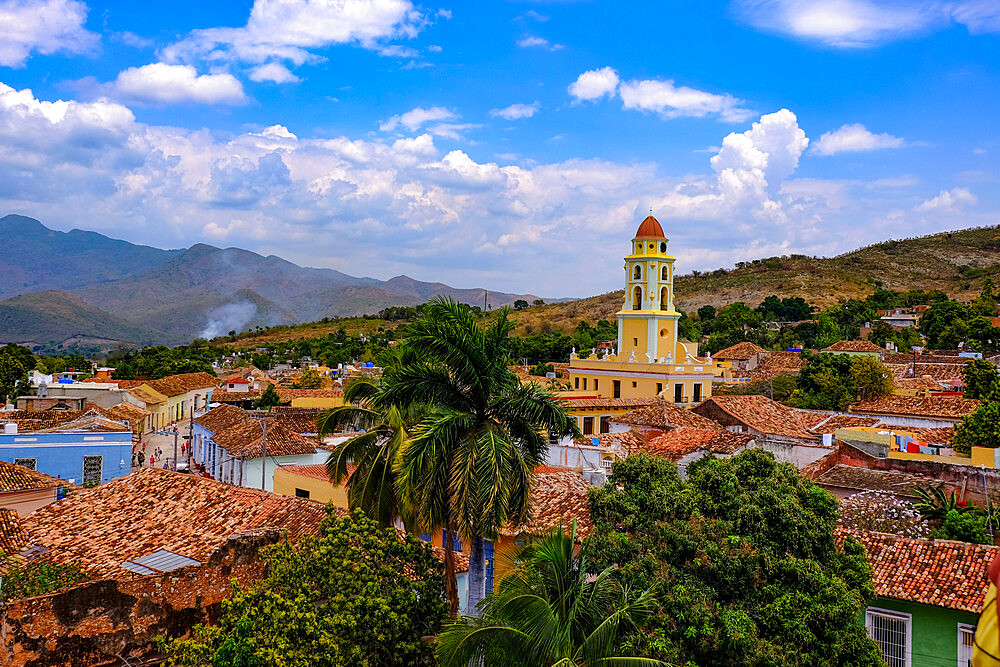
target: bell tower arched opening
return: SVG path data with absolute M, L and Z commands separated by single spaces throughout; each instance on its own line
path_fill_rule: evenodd
M 633 293 L 633 310 L 641 310 L 642 306 L 642 288 L 639 286 L 635 286 Z

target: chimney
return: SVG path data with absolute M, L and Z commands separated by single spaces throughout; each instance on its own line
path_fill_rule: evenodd
M 16 435 L 18 432 L 18 426 L 16 422 L 8 422 L 4 424 L 3 433 L 6 435 Z

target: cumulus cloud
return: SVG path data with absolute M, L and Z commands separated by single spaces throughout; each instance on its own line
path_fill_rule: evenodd
M 546 39 L 538 36 L 527 36 L 517 41 L 517 45 L 522 48 L 538 48 L 553 51 L 558 51 L 564 49 L 564 45 L 556 43 L 553 43 Z
M 199 75 L 192 65 L 171 65 L 164 63 L 153 64 L 125 69 L 108 87 L 115 96 L 127 101 L 142 104 L 169 104 L 188 103 L 238 105 L 247 102 L 241 82 L 229 73 Z
M 837 47 L 865 47 L 949 26 L 954 23 L 964 25 L 973 33 L 995 32 L 1000 30 L 1000 9 L 995 0 L 735 0 L 733 6 L 735 13 L 749 24 L 762 29 L 820 42 Z
M 950 190 L 943 190 L 936 196 L 923 202 L 914 208 L 916 212 L 953 212 L 966 205 L 974 205 L 978 202 L 978 198 L 966 188 L 957 187 Z
M 32 92 L 0 85 L 0 210 L 29 214 L 56 228 L 80 227 L 163 247 L 179 247 L 202 241 L 231 244 L 313 266 L 330 266 L 352 274 L 387 277 L 401 273 L 462 286 L 487 285 L 551 295 L 589 295 L 620 286 L 621 257 L 636 226 L 651 205 L 665 227 L 681 270 L 715 268 L 742 259 L 794 252 L 830 254 L 890 235 L 903 225 L 919 234 L 939 228 L 942 222 L 960 218 L 963 226 L 981 221 L 973 211 L 959 208 L 950 219 L 947 208 L 971 205 L 971 194 L 960 188 L 936 196 L 928 211 L 912 211 L 919 182 L 886 189 L 793 176 L 808 141 L 790 110 L 765 115 L 747 129 L 729 134 L 700 174 L 668 175 L 660 164 L 571 159 L 548 163 L 509 164 L 504 157 L 482 159 L 473 149 L 441 151 L 430 128 L 450 121 L 407 118 L 419 135 L 309 138 L 279 124 L 234 134 L 140 123 L 120 102 L 41 101 Z M 580 271 L 580 256 L 587 256 L 587 271 Z
M 444 107 L 436 106 L 428 108 L 417 107 L 403 114 L 394 116 L 380 124 L 380 130 L 386 132 L 394 131 L 401 126 L 411 132 L 416 130 L 423 125 L 430 122 L 454 120 L 459 117 L 456 113 Z
M 540 103 L 536 101 L 531 104 L 516 103 L 504 108 L 492 109 L 489 114 L 494 117 L 500 117 L 508 120 L 512 120 L 532 117 L 540 108 Z
M 284 66 L 278 63 L 272 62 L 253 68 L 248 76 L 251 80 L 259 82 L 288 83 L 298 82 L 300 79 Z
M 617 72 L 609 66 L 600 69 L 590 70 L 583 73 L 567 88 L 569 92 L 577 101 L 598 99 L 605 96 L 613 96 L 617 91 L 619 80 Z
M 901 147 L 905 144 L 903 139 L 887 133 L 878 134 L 870 132 L 861 124 L 845 124 L 836 130 L 824 133 L 814 145 L 812 150 L 819 155 L 831 155 L 843 152 L 858 152 Z
M 635 80 L 622 83 L 619 90 L 624 108 L 655 112 L 666 118 L 685 116 L 701 117 L 708 115 L 714 115 L 727 122 L 743 122 L 753 116 L 752 112 L 742 107 L 743 101 L 727 94 L 714 94 L 684 86 L 677 87 L 672 80 Z
M 97 34 L 84 29 L 88 9 L 85 3 L 79 0 L 0 0 L 0 66 L 22 68 L 32 52 L 50 54 L 62 51 L 75 54 L 86 53 L 94 49 L 100 40 Z
M 163 49 L 161 57 L 168 62 L 235 61 L 257 64 L 275 60 L 284 60 L 297 65 L 319 59 L 314 51 L 338 44 L 354 44 L 373 50 L 393 48 L 382 46 L 386 39 L 414 37 L 429 20 L 408 0 L 255 0 L 246 26 L 239 28 L 214 28 L 195 30 L 184 39 Z
M 610 67 L 583 72 L 567 89 L 576 102 L 620 95 L 624 108 L 657 113 L 665 118 L 688 116 L 699 117 L 713 115 L 726 122 L 743 122 L 750 119 L 753 113 L 742 106 L 744 102 L 728 94 L 715 94 L 684 86 L 676 86 L 673 80 L 637 80 L 621 81 L 616 71 Z

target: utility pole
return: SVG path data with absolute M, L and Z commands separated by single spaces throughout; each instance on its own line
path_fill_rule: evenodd
M 262 459 L 262 484 L 261 491 L 266 490 L 266 473 L 267 451 L 266 447 L 267 427 L 267 414 L 265 414 L 263 421 Z M 268 408 L 268 414 L 270 409 Z
M 173 469 L 176 473 L 177 469 L 177 465 L 178 443 L 178 428 L 175 424 L 173 431 L 174 431 L 174 448 L 173 465 Z

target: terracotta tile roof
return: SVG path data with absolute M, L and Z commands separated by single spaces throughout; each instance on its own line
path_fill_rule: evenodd
M 18 465 L 0 461 L 0 494 L 33 489 L 40 489 L 64 486 L 76 486 L 69 484 L 64 480 Z
M 322 463 L 318 464 L 296 465 L 288 465 L 280 466 L 280 470 L 294 475 L 298 475 L 326 482 L 330 482 L 326 469 L 326 465 Z M 356 467 L 352 464 L 347 464 L 348 476 L 353 473 Z
M 754 343 L 745 341 L 723 349 L 713 355 L 713 359 L 724 360 L 743 360 L 748 359 L 756 354 L 765 353 L 764 349 Z
M 263 395 L 263 390 L 253 390 L 245 392 L 232 392 L 221 390 L 217 390 L 212 393 L 212 397 L 211 401 L 214 403 L 238 403 L 248 401 L 256 401 Z
M 875 490 L 887 492 L 896 495 L 916 497 L 913 489 L 939 485 L 938 481 L 930 477 L 898 471 L 873 469 L 842 464 L 837 464 L 813 479 L 817 484 L 856 490 Z
M 755 438 L 749 434 L 739 434 L 724 430 L 710 430 L 687 427 L 679 427 L 671 430 L 648 441 L 639 449 L 649 454 L 663 457 L 675 461 L 689 454 L 703 450 L 716 454 L 732 454 Z
M 842 415 L 817 415 L 825 418 L 807 429 L 818 435 L 825 434 L 832 434 L 837 430 L 843 428 L 868 427 L 874 426 L 879 422 L 879 418 Z M 805 418 L 806 413 L 801 413 Z
M 898 389 L 917 390 L 941 391 L 943 385 L 929 376 L 925 376 L 914 379 L 896 377 L 895 372 L 894 373 L 893 383 Z
M 652 397 L 618 398 L 599 397 L 593 398 L 559 398 L 558 400 L 568 408 L 634 408 L 653 404 L 659 399 Z
M 27 410 L 15 410 L 11 411 L 0 411 L 0 424 L 9 423 L 17 423 L 19 432 L 27 432 L 56 426 L 62 423 L 74 420 L 83 415 L 85 411 L 73 410 L 47 410 L 43 411 Z
M 91 432 L 131 432 L 131 426 L 127 424 L 104 416 L 100 411 L 90 409 L 74 420 L 61 422 L 47 428 L 35 429 L 35 433 L 58 433 L 86 431 Z
M 109 418 L 119 421 L 127 421 L 133 429 L 151 414 L 151 412 L 145 409 L 128 402 L 124 401 L 113 408 L 104 411 Z
M 16 510 L 5 508 L 0 508 L 0 552 L 4 555 L 8 556 L 16 554 L 22 551 L 26 543 L 27 537 L 24 531 L 20 517 Z
M 960 397 L 944 396 L 925 398 L 893 395 L 876 399 L 871 399 L 854 404 L 850 408 L 851 412 L 862 414 L 905 416 L 910 416 L 951 420 L 959 420 L 963 417 L 973 412 L 981 405 L 981 401 Z
M 302 434 L 310 433 L 313 434 L 317 432 L 317 419 L 324 410 L 321 408 L 302 408 L 286 406 L 275 406 L 272 410 L 275 422 L 280 423 L 284 426 L 297 433 Z
M 782 374 L 791 374 L 798 373 L 807 363 L 799 352 L 769 352 L 762 356 L 756 367 L 747 374 L 751 380 L 766 380 Z
M 666 428 L 682 426 L 710 430 L 724 430 L 721 426 L 712 420 L 659 398 L 654 398 L 651 403 L 620 416 L 611 418 L 614 422 L 627 425 Z
M 698 409 L 707 408 L 711 403 L 742 423 L 762 434 L 790 437 L 808 440 L 816 440 L 817 436 L 806 429 L 806 423 L 801 417 L 799 412 L 782 404 L 761 395 L 734 395 L 732 396 L 714 396 L 706 400 Z
M 627 455 L 640 449 L 646 442 L 645 438 L 632 430 L 622 432 L 612 433 L 596 434 L 592 436 L 586 436 L 582 439 L 575 441 L 579 444 L 590 445 L 593 438 L 597 438 L 599 446 L 607 448 L 619 450 Z
M 47 548 L 46 559 L 60 563 L 78 562 L 91 576 L 121 578 L 132 574 L 120 567 L 121 563 L 164 549 L 204 562 L 230 535 L 270 527 L 287 531 L 292 538 L 315 533 L 326 514 L 323 505 L 313 501 L 230 485 L 201 477 L 154 468 L 143 468 L 91 489 L 74 492 L 60 502 L 48 505 L 21 519 L 31 544 Z
M 275 388 L 282 402 L 288 402 L 296 398 L 337 398 L 343 396 L 343 391 L 339 389 L 297 389 L 288 387 L 276 386 Z
M 588 492 L 592 485 L 573 469 L 547 466 L 536 469 L 536 482 L 531 494 L 531 515 L 529 521 L 522 527 L 507 526 L 502 533 L 509 536 L 522 534 L 541 535 L 557 527 L 560 523 L 568 530 L 573 519 L 577 519 L 580 537 L 585 537 L 591 529 L 588 500 Z
M 168 400 L 166 396 L 146 384 L 126 390 L 140 401 L 147 405 L 164 403 Z
M 219 382 L 218 378 L 206 372 L 196 372 L 166 376 L 157 380 L 148 380 L 145 384 L 165 396 L 170 397 L 186 393 L 193 390 L 213 388 L 217 386 Z
M 137 380 L 122 380 L 106 378 L 96 378 L 92 377 L 81 380 L 80 382 L 91 383 L 113 384 L 117 385 L 120 390 L 128 389 L 139 386 L 143 383 L 143 381 Z
M 213 441 L 234 456 L 246 458 L 259 458 L 262 454 L 262 445 L 264 426 L 262 422 L 251 417 L 246 411 L 231 405 L 222 405 L 195 419 L 198 424 L 211 431 Z M 279 420 L 268 419 L 267 428 L 267 455 L 272 456 L 286 456 L 317 453 L 315 443 L 282 425 Z
M 946 540 L 912 539 L 888 534 L 846 529 L 838 527 L 838 540 L 849 533 L 865 547 L 867 559 L 873 570 L 873 582 L 877 596 L 976 613 L 981 611 L 988 587 L 987 572 L 990 563 L 1000 552 L 998 547 Z
M 872 352 L 883 353 L 887 351 L 871 342 L 866 340 L 851 340 L 849 341 L 839 341 L 823 349 L 824 352 Z

